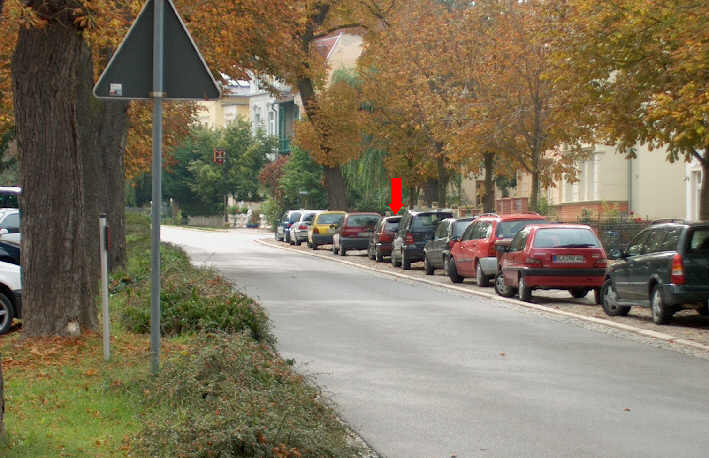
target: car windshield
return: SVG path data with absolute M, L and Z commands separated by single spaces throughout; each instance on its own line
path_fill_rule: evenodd
M 472 222 L 472 220 L 465 220 L 461 221 L 456 221 L 454 224 L 453 233 L 453 237 L 459 239 L 461 238 L 463 233 Z
M 452 217 L 452 213 L 422 213 L 414 216 L 413 220 L 412 231 L 417 232 L 426 231 L 430 231 L 434 230 L 436 226 L 441 220 Z
M 499 223 L 497 227 L 496 234 L 497 238 L 511 238 L 515 236 L 517 232 L 527 225 L 532 224 L 541 224 L 547 222 L 542 219 L 526 219 L 524 220 L 504 221 Z
M 399 228 L 399 221 L 387 221 L 384 227 L 383 232 L 397 232 Z
M 709 228 L 697 228 L 692 231 L 689 240 L 689 251 L 709 251 Z
M 372 226 L 376 225 L 379 219 L 379 215 L 352 215 L 348 217 L 347 226 L 356 227 L 363 227 Z
M 321 214 L 317 219 L 317 223 L 322 225 L 327 224 L 337 224 L 341 223 L 344 218 L 344 214 L 336 214 L 330 213 L 332 214 Z
M 538 248 L 579 248 L 600 247 L 599 242 L 591 230 L 582 228 L 544 228 L 538 230 L 534 239 L 533 247 Z

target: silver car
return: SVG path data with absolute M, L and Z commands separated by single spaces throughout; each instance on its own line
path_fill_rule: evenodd
M 316 215 L 323 210 L 303 210 L 300 219 L 289 227 L 289 243 L 292 245 L 299 245 L 308 239 L 308 231 Z

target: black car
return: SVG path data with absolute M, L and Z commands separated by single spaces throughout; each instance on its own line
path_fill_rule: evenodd
M 461 238 L 466 229 L 473 221 L 475 217 L 459 218 L 461 219 L 449 218 L 442 220 L 438 225 L 434 234 L 433 239 L 428 241 L 424 248 L 424 268 L 427 275 L 432 275 L 436 269 L 440 269 L 444 268 L 444 259 L 449 258 L 450 254 L 450 250 Z
M 669 322 L 676 311 L 685 308 L 692 308 L 705 315 L 709 313 L 707 305 L 709 298 L 709 222 L 693 223 L 674 222 L 652 225 L 636 235 L 625 250 L 621 252 L 620 259 L 608 269 L 602 290 L 603 306 L 605 313 L 611 316 L 627 315 L 631 307 L 637 305 L 651 308 L 653 321 L 657 324 L 663 324 Z
M 11 263 L 20 266 L 21 241 L 21 237 L 20 233 L 9 233 L 7 234 L 0 235 L 0 261 Z
M 394 239 L 392 246 L 391 261 L 393 266 L 397 266 L 401 265 L 404 270 L 409 270 L 412 262 L 424 261 L 424 248 L 427 242 L 432 239 L 436 228 L 439 222 L 444 219 L 453 217 L 452 211 L 446 210 L 430 210 L 426 211 L 410 210 L 406 210 L 402 216 L 398 232 Z

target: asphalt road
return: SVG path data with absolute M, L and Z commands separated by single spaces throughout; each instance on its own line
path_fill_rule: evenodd
M 233 283 L 261 301 L 271 317 L 283 357 L 296 359 L 300 371 L 313 375 L 335 403 L 343 418 L 381 455 L 393 457 L 563 457 L 704 457 L 709 449 L 709 361 L 607 333 L 586 328 L 571 320 L 552 319 L 544 314 L 493 299 L 475 297 L 258 244 L 254 239 L 269 236 L 252 231 L 209 232 L 163 227 L 163 240 L 181 244 L 196 263 L 217 267 Z

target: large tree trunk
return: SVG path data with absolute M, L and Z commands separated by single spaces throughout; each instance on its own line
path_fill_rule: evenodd
M 538 198 L 539 194 L 540 176 L 539 171 L 535 169 L 532 175 L 531 192 L 528 210 L 534 212 L 538 212 Z
M 484 179 L 485 187 L 484 212 L 488 213 L 492 213 L 496 211 L 495 198 L 494 166 L 494 162 L 495 154 L 489 152 L 484 154 L 484 161 L 485 181 Z
M 438 175 L 437 184 L 437 188 L 436 192 L 437 196 L 437 200 L 439 208 L 445 208 L 447 205 L 447 190 L 450 177 L 450 172 L 445 166 L 444 160 L 442 156 L 438 157 L 436 162 Z M 442 150 L 442 144 L 439 148 L 439 151 Z
M 699 216 L 702 221 L 709 221 L 709 147 L 704 152 L 703 160 L 701 161 L 702 167 L 702 183 L 700 201 L 700 207 Z
M 23 235 L 22 244 L 24 333 L 29 336 L 74 334 L 97 326 L 98 255 L 97 204 L 90 202 L 92 183 L 86 180 L 91 172 L 97 180 L 99 167 L 97 163 L 90 101 L 92 76 L 90 52 L 76 29 L 51 21 L 41 29 L 21 29 L 12 64 L 15 112 L 22 188 Z
M 328 190 L 328 210 L 348 210 L 345 190 L 346 188 L 345 181 L 339 166 L 333 167 L 324 167 L 327 190 Z

